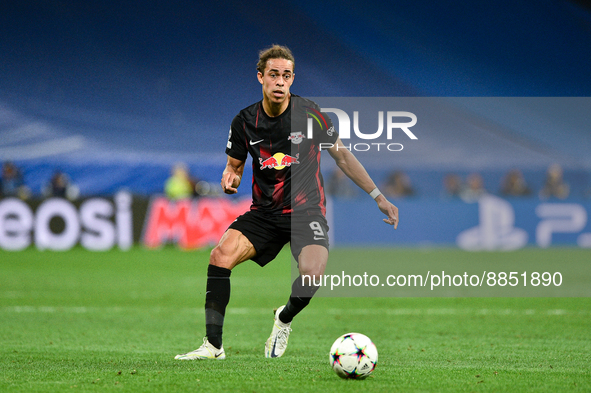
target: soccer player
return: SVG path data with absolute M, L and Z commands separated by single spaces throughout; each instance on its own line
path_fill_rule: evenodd
M 189 353 L 177 355 L 176 359 L 186 360 L 203 359 L 225 359 L 225 354 L 222 343 L 222 334 L 225 312 L 230 296 L 230 275 L 235 266 L 250 259 L 262 266 L 273 260 L 286 243 L 290 242 L 292 254 L 298 264 L 300 275 L 293 283 L 291 294 L 286 304 L 275 311 L 272 332 L 265 346 L 265 357 L 281 357 L 286 348 L 293 318 L 307 306 L 318 288 L 302 280 L 303 275 L 319 279 L 324 273 L 328 258 L 328 226 L 325 217 L 325 198 L 320 166 L 321 146 L 325 146 L 340 169 L 375 200 L 379 209 L 387 216 L 383 221 L 398 228 L 398 209 L 382 195 L 364 168 L 349 150 L 344 147 L 328 116 L 320 113 L 318 104 L 289 92 L 294 79 L 294 59 L 290 49 L 275 45 L 259 53 L 257 78 L 262 86 L 262 100 L 240 111 L 232 122 L 226 149 L 227 164 L 222 176 L 221 185 L 225 193 L 234 194 L 241 182 L 248 153 L 253 157 L 252 208 L 232 223 L 211 253 L 207 278 L 205 306 L 206 337 L 202 346 Z M 322 122 L 315 122 L 312 137 L 306 131 L 307 117 L 323 118 Z

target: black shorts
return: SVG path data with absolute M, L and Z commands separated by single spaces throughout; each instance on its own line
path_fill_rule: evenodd
M 256 251 L 256 255 L 251 259 L 262 267 L 274 259 L 286 243 L 290 242 L 292 255 L 297 261 L 303 247 L 313 244 L 321 245 L 328 249 L 329 247 L 328 232 L 329 228 L 325 217 L 319 214 L 315 215 L 300 214 L 291 216 L 272 215 L 252 210 L 238 217 L 229 227 L 239 231 L 252 243 Z

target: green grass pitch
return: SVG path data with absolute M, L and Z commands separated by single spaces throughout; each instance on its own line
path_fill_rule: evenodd
M 308 392 L 420 392 L 450 392 L 591 391 L 591 298 L 333 298 L 317 297 L 294 321 L 289 346 L 283 358 L 264 359 L 264 344 L 272 328 L 272 309 L 285 303 L 291 286 L 289 253 L 284 250 L 278 259 L 262 269 L 250 261 L 236 268 L 232 275 L 232 297 L 227 311 L 224 341 L 227 357 L 224 361 L 176 361 L 174 355 L 198 348 L 204 335 L 203 309 L 208 251 L 183 252 L 171 247 L 154 252 L 138 248 L 127 252 L 94 253 L 79 248 L 68 252 L 43 252 L 32 249 L 16 253 L 0 251 L 0 392 L 103 391 L 142 391 L 267 392 L 287 391 Z M 328 352 L 332 343 L 339 335 L 356 330 L 371 337 L 379 350 L 379 361 L 373 376 L 363 381 L 340 380 L 328 365 Z M 581 258 L 591 261 L 591 251 L 565 249 L 545 251 L 532 249 L 501 254 L 503 259 L 536 259 L 545 252 L 559 252 L 564 259 Z M 420 260 L 435 255 L 439 258 L 466 258 L 466 252 L 452 249 L 415 250 L 395 249 L 400 260 Z M 359 254 L 337 249 L 331 252 L 332 261 Z M 371 262 L 373 251 L 368 249 L 363 256 Z M 484 254 L 480 258 L 498 258 L 498 253 Z

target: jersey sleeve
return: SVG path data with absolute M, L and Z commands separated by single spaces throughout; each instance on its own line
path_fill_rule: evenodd
M 320 121 L 314 121 L 315 125 L 314 134 L 317 143 L 326 143 L 335 144 L 339 136 L 334 126 L 330 117 L 327 113 L 320 112 L 321 108 L 316 105 L 316 109 L 321 116 L 317 116 Z
M 242 161 L 246 160 L 248 152 L 245 142 L 244 123 L 240 116 L 236 116 L 233 120 L 231 126 L 228 137 L 228 140 L 225 151 L 227 155 L 231 156 L 231 157 Z

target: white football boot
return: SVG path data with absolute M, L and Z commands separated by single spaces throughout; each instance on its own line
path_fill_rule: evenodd
M 212 359 L 221 360 L 225 359 L 225 352 L 223 346 L 219 349 L 215 347 L 204 337 L 202 346 L 195 350 L 184 354 L 175 355 L 175 359 L 182 360 L 195 360 Z
M 272 358 L 281 357 L 284 353 L 287 347 L 289 335 L 291 331 L 290 327 L 291 323 L 284 323 L 279 320 L 279 315 L 285 306 L 280 306 L 275 312 L 273 329 L 271 334 L 265 345 L 265 358 Z

